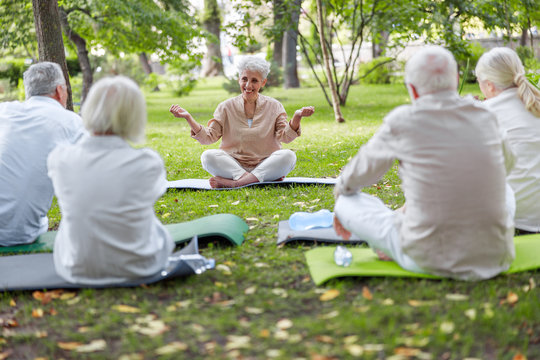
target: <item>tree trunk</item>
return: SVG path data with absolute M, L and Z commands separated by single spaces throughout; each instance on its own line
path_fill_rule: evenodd
M 521 45 L 519 46 L 527 46 L 528 40 L 528 29 L 524 28 L 522 28 L 522 31 L 519 44 Z
M 65 54 L 57 0 L 32 0 L 39 56 L 40 61 L 48 61 L 57 63 L 61 66 L 66 82 L 68 96 L 66 109 L 73 110 L 73 106 L 71 89 Z
M 217 3 L 217 0 L 204 0 L 204 14 L 203 25 L 206 31 L 213 35 L 215 39 L 206 39 L 206 43 L 207 51 L 203 59 L 202 76 L 207 77 L 217 76 L 223 73 L 222 54 L 221 56 L 220 29 L 221 25 L 220 10 Z
M 279 30 L 279 35 L 275 36 L 274 40 L 273 49 L 273 61 L 281 68 L 283 65 L 283 42 L 284 32 L 281 30 Z M 283 0 L 273 0 L 273 6 L 274 26 L 280 22 L 283 17 Z
M 139 59 L 141 66 L 143 70 L 147 76 L 153 73 L 153 71 L 150 65 L 150 63 L 146 53 L 145 52 L 141 52 L 140 54 L 139 52 Z M 151 91 L 156 92 L 160 91 L 160 87 L 156 85 L 154 89 Z
M 77 51 L 77 55 L 83 76 L 83 80 L 81 96 L 81 106 L 84 101 L 88 93 L 90 88 L 93 83 L 93 71 L 90 64 L 88 53 L 86 46 L 86 41 L 79 34 L 72 30 L 70 26 L 67 18 L 67 14 L 63 8 L 60 8 L 60 20 L 64 31 L 67 37 L 75 44 Z
M 298 25 L 300 12 L 301 0 L 294 0 L 288 10 L 290 12 L 291 20 L 290 28 L 284 33 L 283 40 L 283 55 L 284 81 L 284 88 L 297 88 L 300 86 L 297 72 L 297 49 Z
M 372 55 L 373 59 L 380 57 L 383 53 L 389 38 L 389 33 L 383 30 L 378 32 L 378 34 L 379 38 L 374 39 L 374 41 L 372 41 Z
M 329 51 L 326 45 L 325 36 L 325 22 L 323 16 L 322 0 L 316 0 L 317 12 L 317 17 L 319 29 L 320 40 L 327 77 L 332 97 L 332 100 L 335 117 L 336 122 L 341 123 L 345 121 L 341 112 L 340 105 L 340 101 L 335 82 L 333 76 L 330 64 L 330 60 L 328 52 Z

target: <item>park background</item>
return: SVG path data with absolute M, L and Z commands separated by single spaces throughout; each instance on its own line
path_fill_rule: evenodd
M 123 74 L 135 79 L 145 91 L 148 108 L 147 140 L 144 145 L 157 151 L 164 160 L 169 180 L 210 177 L 201 167 L 199 157 L 205 148 L 190 138 L 188 125 L 167 113 L 173 102 L 187 108 L 200 123 L 206 123 L 218 103 L 239 93 L 232 65 L 247 53 L 263 57 L 273 64 L 268 86 L 264 93 L 281 101 L 290 115 L 300 106 L 315 105 L 317 113 L 302 122 L 303 135 L 286 147 L 295 150 L 299 162 L 290 176 L 336 177 L 345 164 L 379 127 L 383 118 L 393 107 L 410 102 L 403 81 L 403 63 L 415 49 L 427 43 L 442 44 L 454 53 L 461 69 L 460 94 L 480 95 L 472 69 L 485 48 L 508 45 L 517 51 L 527 68 L 527 77 L 537 85 L 540 76 L 539 45 L 540 4 L 536 1 L 386 0 L 311 1 L 289 0 L 216 1 L 146 0 L 0 1 L 1 28 L 0 91 L 1 101 L 23 100 L 22 73 L 31 64 L 48 56 L 65 58 L 76 111 L 92 83 L 104 76 Z M 251 227 L 241 247 L 212 244 L 201 250 L 204 256 L 215 258 L 219 268 L 201 275 L 136 289 L 18 292 L 0 294 L 0 359 L 112 358 L 119 359 L 190 358 L 277 359 L 540 359 L 540 300 L 538 271 L 502 276 L 480 283 L 382 278 L 337 279 L 317 288 L 308 274 L 304 256 L 309 244 L 276 247 L 277 224 L 295 212 L 333 208 L 332 187 L 299 186 L 292 188 L 249 188 L 233 191 L 167 191 L 154 207 L 162 223 L 176 223 L 218 213 L 233 213 L 245 219 Z M 404 204 L 396 167 L 366 191 L 382 198 L 393 209 Z M 49 213 L 50 230 L 56 229 L 62 216 L 55 201 Z M 39 41 L 45 31 L 56 32 L 62 41 Z M 42 16 L 46 26 L 58 21 L 59 27 L 36 28 L 34 19 Z M 56 20 L 46 10 L 56 6 Z

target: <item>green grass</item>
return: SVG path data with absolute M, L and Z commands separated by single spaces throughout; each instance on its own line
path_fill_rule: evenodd
M 55 299 L 45 305 L 34 299 L 30 291 L 0 294 L 0 323 L 4 326 L 0 341 L 0 354 L 10 352 L 13 359 L 49 358 L 176 359 L 236 358 L 241 359 L 347 359 L 363 350 L 362 359 L 512 359 L 520 353 L 530 359 L 540 359 L 540 298 L 538 288 L 526 291 L 531 282 L 540 283 L 539 272 L 515 274 L 477 283 L 386 278 L 365 278 L 334 280 L 319 288 L 310 279 L 303 254 L 310 247 L 297 245 L 279 248 L 275 247 L 278 220 L 287 219 L 295 210 L 313 211 L 333 208 L 332 187 L 298 186 L 291 188 L 247 188 L 234 191 L 169 191 L 156 203 L 155 210 L 164 223 L 180 222 L 215 213 L 232 213 L 244 218 L 252 218 L 245 243 L 239 247 L 212 245 L 202 250 L 202 254 L 228 266 L 231 271 L 212 270 L 200 275 L 132 289 L 81 290 L 71 299 Z M 353 86 L 347 105 L 343 110 L 347 123 L 334 124 L 332 111 L 317 88 L 290 90 L 272 89 L 266 94 L 280 99 L 290 115 L 299 106 L 316 105 L 316 114 L 302 122 L 303 135 L 285 147 L 296 150 L 299 163 L 290 176 L 337 176 L 340 170 L 381 124 L 381 118 L 394 107 L 408 101 L 404 86 L 385 86 Z M 200 85 L 189 97 L 177 98 L 166 92 L 147 94 L 149 121 L 146 146 L 157 150 L 164 159 L 169 180 L 210 177 L 201 167 L 199 157 L 205 148 L 189 137 L 188 125 L 167 113 L 171 103 L 178 103 L 188 109 L 200 123 L 206 123 L 218 103 L 230 96 L 221 89 L 218 80 L 210 80 Z M 380 183 L 368 190 L 395 208 L 404 202 L 395 166 Z M 167 326 L 167 330 L 153 337 L 137 332 L 132 326 L 149 314 Z M 99 339 L 105 340 L 107 349 L 85 354 L 61 349 L 57 343 L 76 341 L 86 344 Z M 186 348 L 176 353 L 159 357 L 155 350 L 174 341 L 182 342 Z M 61 217 L 55 202 L 50 212 L 51 228 L 56 228 Z M 340 295 L 329 301 L 320 301 L 321 294 L 330 289 L 338 290 Z M 138 308 L 140 313 L 123 313 L 113 308 L 121 304 Z M 452 301 L 448 294 L 466 294 L 463 301 Z M 43 308 L 44 317 L 32 317 L 32 310 Z M 506 300 L 512 292 L 519 298 L 516 302 Z M 8 319 L 15 319 L 19 326 L 9 327 Z M 468 86 L 464 92 L 478 92 L 476 87 Z M 405 351 L 415 355 L 403 356 Z

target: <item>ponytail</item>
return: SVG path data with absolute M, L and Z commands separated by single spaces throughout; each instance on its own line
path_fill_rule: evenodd
M 518 95 L 528 111 L 529 111 L 537 117 L 540 117 L 540 91 L 533 85 L 529 81 L 523 73 L 519 73 L 514 76 L 514 83 L 518 89 Z

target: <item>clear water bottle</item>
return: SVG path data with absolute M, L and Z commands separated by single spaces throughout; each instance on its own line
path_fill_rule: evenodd
M 336 250 L 334 252 L 334 260 L 336 264 L 336 265 L 346 267 L 350 266 L 352 262 L 352 254 L 348 249 L 343 246 L 337 246 Z
M 334 214 L 327 209 L 323 209 L 313 213 L 305 212 L 297 212 L 292 214 L 289 219 L 289 226 L 294 230 L 306 230 L 314 228 L 320 228 L 331 227 L 333 224 L 333 220 Z

